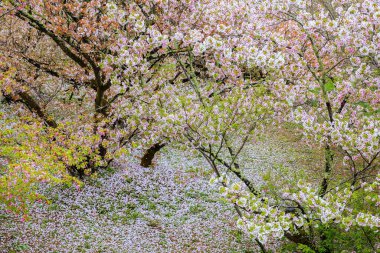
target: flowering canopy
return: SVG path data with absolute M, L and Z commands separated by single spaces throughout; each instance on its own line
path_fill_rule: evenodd
M 318 251 L 326 237 L 317 227 L 337 224 L 347 230 L 356 225 L 378 229 L 380 217 L 375 212 L 379 204 L 380 104 L 380 53 L 380 3 L 376 1 L 346 0 L 342 1 L 248 0 L 216 1 L 212 0 L 144 1 L 109 1 L 101 0 L 79 1 L 20 1 L 7 0 L 0 4 L 0 15 L 11 18 L 2 21 L 5 25 L 0 36 L 2 41 L 0 87 L 4 97 L 10 102 L 21 102 L 46 125 L 60 136 L 66 125 L 77 131 L 75 141 L 66 133 L 64 141 L 52 144 L 77 157 L 73 163 L 68 162 L 58 170 L 64 171 L 74 165 L 82 176 L 87 168 L 108 164 L 124 148 L 142 147 L 157 143 L 175 141 L 200 152 L 216 173 L 216 179 L 211 180 L 221 184 L 220 191 L 235 207 L 240 217 L 238 225 L 255 238 L 264 252 L 269 238 L 285 238 Z M 281 124 L 292 122 L 299 125 L 304 136 L 311 144 L 323 147 L 325 154 L 325 164 L 312 179 L 276 188 L 277 194 L 264 193 L 265 187 L 250 181 L 243 171 L 244 161 L 240 152 L 250 140 L 268 127 L 269 123 Z M 243 184 L 228 182 L 230 173 Z M 358 204 L 356 199 L 362 197 L 365 202 Z M 39 170 L 33 166 L 24 170 Z

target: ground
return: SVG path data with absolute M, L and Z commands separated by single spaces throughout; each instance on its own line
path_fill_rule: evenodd
M 44 187 L 43 192 L 53 202 L 49 205 L 35 204 L 31 210 L 29 221 L 24 222 L 0 211 L 0 252 L 136 252 L 143 253 L 148 252 L 258 252 L 255 243 L 235 227 L 236 214 L 230 205 L 221 201 L 219 195 L 208 183 L 212 173 L 200 156 L 169 147 L 164 149 L 157 158 L 153 168 L 140 168 L 137 160 L 130 157 L 118 161 L 113 167 L 94 178 L 88 179 L 85 186 L 80 190 L 64 187 Z M 301 171 L 320 161 L 320 153 L 306 144 L 299 135 L 294 134 L 292 128 L 278 132 L 270 133 L 259 139 L 252 141 L 243 154 L 246 163 L 245 174 L 258 183 L 262 175 L 272 170 L 280 176 L 293 180 L 297 171 Z

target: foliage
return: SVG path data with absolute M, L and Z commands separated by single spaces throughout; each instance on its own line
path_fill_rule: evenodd
M 48 182 L 54 184 L 59 184 L 64 183 L 70 185 L 74 184 L 79 187 L 82 183 L 77 179 L 69 175 L 66 170 L 67 167 L 75 165 L 85 169 L 86 156 L 93 155 L 92 151 L 86 148 L 85 143 L 78 142 L 80 139 L 73 137 L 68 139 L 63 135 L 71 135 L 70 131 L 68 127 L 64 128 L 48 129 L 32 118 L 26 117 L 9 118 L 2 114 L 0 124 L 0 152 L 6 159 L 6 163 L 1 166 L 2 173 L 0 176 L 0 196 L 1 202 L 6 204 L 8 210 L 18 213 L 22 213 L 26 214 L 28 210 L 28 205 L 36 201 L 45 201 L 44 197 L 36 192 L 37 184 Z M 87 138 L 82 140 L 88 142 L 91 140 Z
M 22 122 L 1 134 L 6 144 L 3 151 L 9 159 L 16 159 L 8 165 L 2 183 L 6 185 L 11 174 L 14 182 L 22 182 L 24 171 L 66 179 L 65 169 L 81 176 L 113 161 L 117 154 L 159 143 L 180 143 L 185 150 L 197 151 L 204 157 L 216 175 L 211 181 L 219 184 L 220 194 L 233 205 L 239 217 L 237 225 L 255 240 L 264 253 L 275 239 L 294 243 L 298 249 L 307 252 L 329 252 L 336 250 L 334 244 L 342 238 L 336 235 L 345 231 L 350 235 L 362 229 L 358 248 L 343 243 L 340 250 L 378 250 L 379 244 L 372 241 L 379 234 L 380 218 L 376 210 L 379 205 L 380 105 L 379 75 L 380 11 L 378 1 L 347 0 L 341 1 L 257 1 L 253 0 L 213 1 L 108 1 L 102 0 L 80 1 L 7 1 L 1 2 L 0 15 L 9 16 L 2 31 L 0 89 L 6 102 L 15 108 L 19 104 L 24 105 L 22 114 L 31 113 L 39 117 L 30 127 Z M 271 125 L 279 125 L 289 122 L 297 124 L 309 145 L 324 149 L 324 165 L 311 168 L 301 180 L 282 180 L 276 175 L 267 174 L 262 181 L 259 173 L 245 175 L 246 160 L 241 155 L 244 148 Z M 26 182 L 20 191 L 28 191 L 33 186 Z M 40 145 L 30 145 L 34 136 L 40 141 Z M 17 139 L 11 136 L 18 129 L 23 129 Z M 57 134 L 56 141 L 47 142 Z

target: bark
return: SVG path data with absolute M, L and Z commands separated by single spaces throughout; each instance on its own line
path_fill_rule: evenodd
M 331 136 L 329 133 L 327 144 L 326 142 L 325 151 L 325 168 L 323 180 L 321 184 L 320 195 L 322 197 L 324 196 L 326 192 L 328 187 L 329 181 L 333 167 L 333 162 L 334 156 L 331 145 L 332 141 L 331 140 Z M 324 95 L 326 102 L 326 107 L 328 112 L 329 120 L 332 125 L 334 124 L 334 120 L 332 106 L 329 100 L 326 92 L 324 90 Z
M 140 165 L 143 167 L 148 167 L 152 165 L 152 162 L 156 153 L 160 151 L 166 144 L 164 143 L 165 144 L 156 143 L 147 150 L 146 151 L 143 157 L 142 157 Z
M 243 181 L 246 186 L 247 186 L 251 193 L 252 193 L 256 196 L 259 196 L 260 194 L 255 188 L 254 184 L 242 174 L 240 168 L 235 165 L 235 168 L 229 168 L 229 170 L 233 172 L 241 181 Z
M 330 177 L 332 169 L 334 156 L 330 146 L 328 143 L 325 147 L 325 168 L 324 177 L 321 186 L 320 195 L 322 198 L 325 194 L 327 190 Z
M 18 95 L 20 96 L 21 100 L 22 103 L 25 104 L 30 111 L 37 114 L 45 123 L 47 125 L 50 127 L 55 128 L 57 127 L 57 123 L 48 115 L 43 111 L 41 107 L 34 99 L 34 98 L 27 93 L 25 92 L 19 92 Z
M 94 134 L 98 134 L 97 133 L 99 126 L 99 124 L 102 120 L 108 116 L 108 114 L 107 110 L 108 106 L 107 98 L 105 94 L 106 91 L 110 88 L 111 84 L 110 82 L 107 82 L 106 85 L 102 85 L 100 80 L 98 80 L 97 84 L 97 90 L 96 97 L 94 103 L 95 107 L 94 124 Z M 107 148 L 102 145 L 104 144 L 100 143 L 98 147 L 99 151 L 99 154 L 104 161 L 107 152 Z M 99 69 L 94 68 L 95 76 L 100 76 Z M 108 134 L 100 136 L 102 140 L 105 140 L 109 138 Z

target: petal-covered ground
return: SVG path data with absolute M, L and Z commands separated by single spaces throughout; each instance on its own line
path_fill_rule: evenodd
M 212 173 L 201 158 L 173 148 L 167 148 L 160 154 L 154 167 L 150 168 L 143 168 L 138 165 L 138 160 L 129 158 L 114 165 L 117 169 L 107 171 L 95 178 L 87 180 L 85 186 L 79 191 L 73 188 L 52 187 L 43 189 L 46 196 L 53 201 L 51 205 L 36 204 L 31 210 L 29 221 L 23 222 L 0 211 L 0 252 L 136 252 L 140 253 L 151 252 L 258 252 L 255 243 L 236 229 L 235 223 L 236 213 L 232 207 L 220 200 L 218 193 L 207 183 Z M 244 172 L 253 179 L 254 169 L 263 172 L 280 164 L 288 166 L 304 167 L 315 162 L 315 154 L 297 139 L 284 135 L 274 141 L 272 136 L 249 145 L 244 154 L 248 167 Z
M 254 245 L 237 230 L 234 225 L 234 210 L 228 205 L 221 202 L 208 184 L 208 173 L 198 159 L 186 159 L 181 155 L 172 150 L 169 158 L 166 154 L 162 154 L 154 168 L 143 168 L 132 162 L 125 164 L 120 164 L 121 169 L 101 175 L 96 179 L 89 180 L 84 188 L 79 191 L 75 189 L 50 188 L 45 190 L 46 196 L 50 196 L 53 201 L 52 205 L 37 205 L 31 209 L 31 220 L 23 223 L 15 219 L 11 222 L 6 214 L 2 214 L 0 229 L 0 252 L 142 252 L 243 252 L 247 249 L 254 249 Z

